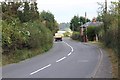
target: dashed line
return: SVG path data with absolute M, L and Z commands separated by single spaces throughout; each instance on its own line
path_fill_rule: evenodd
M 67 55 L 69 56 L 73 53 L 71 52 Z
M 48 65 L 37 70 L 29 74 L 32 75 L 38 72 L 51 66 L 51 64 Z M 73 51 L 74 51 L 72 46 L 69 45 L 69 44 L 63 41 L 66 45 L 67 44 L 67 47 L 68 45 L 71 49 L 70 53 L 67 55 L 70 56 L 71 55 Z M 67 57 L 64 57 L 56 61 L 57 63 L 65 59 Z
M 46 68 L 51 66 L 51 64 L 48 65 L 35 71 L 29 74 L 32 75 Z
M 71 46 L 67 43 L 63 41 L 64 43 L 68 45 L 71 49 L 70 53 L 67 55 L 70 56 L 71 55 L 73 51 L 74 51 L 72 46 Z
M 59 62 L 65 59 L 67 57 L 64 57 L 60 59 L 55 62 Z

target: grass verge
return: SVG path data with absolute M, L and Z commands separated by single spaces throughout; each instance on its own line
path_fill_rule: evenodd
M 15 53 L 11 53 L 11 55 L 7 55 L 6 53 L 6 55 L 2 55 L 2 66 L 13 63 L 17 63 L 26 59 L 31 58 L 35 56 L 43 53 L 46 52 L 52 48 L 52 45 L 47 45 L 49 46 L 46 46 L 42 48 L 33 49 L 29 50 L 25 49 L 21 50 L 16 50 Z

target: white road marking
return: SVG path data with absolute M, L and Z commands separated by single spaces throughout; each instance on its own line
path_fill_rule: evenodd
M 69 45 L 69 44 L 63 41 L 66 45 L 67 44 L 67 47 L 68 45 L 71 49 L 70 53 L 67 55 L 70 56 L 74 50 L 72 46 Z
M 29 74 L 32 75 L 46 68 L 51 66 L 51 64 L 48 65 L 35 71 Z M 71 55 L 73 51 L 74 51 L 72 46 L 69 45 L 69 44 L 63 41 L 66 45 L 67 44 L 67 47 L 68 45 L 71 49 L 71 50 L 68 55 L 69 57 Z M 60 59 L 55 62 L 59 62 L 65 59 L 67 57 L 64 57 Z
M 71 52 L 67 55 L 69 56 L 73 53 Z
M 51 64 L 48 65 L 35 71 L 29 74 L 32 75 L 46 68 L 51 66 Z
M 59 62 L 66 58 L 67 57 L 64 57 L 60 59 L 55 62 Z

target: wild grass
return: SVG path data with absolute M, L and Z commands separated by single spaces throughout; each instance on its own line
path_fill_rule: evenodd
M 46 47 L 42 48 L 40 48 L 29 50 L 28 49 L 16 50 L 15 53 L 11 53 L 11 55 L 7 55 L 6 53 L 6 55 L 2 55 L 2 64 L 3 66 L 9 64 L 13 63 L 17 63 L 26 59 L 31 58 L 38 55 L 42 54 L 47 51 L 52 47 L 52 44 L 47 45 Z

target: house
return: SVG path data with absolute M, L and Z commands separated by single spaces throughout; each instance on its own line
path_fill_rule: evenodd
M 101 25 L 102 23 L 103 25 L 103 22 L 99 22 L 95 20 L 95 18 L 91 21 L 93 22 L 88 22 L 80 26 L 80 36 L 82 37 L 82 41 L 85 42 L 89 41 L 88 40 L 87 35 L 86 31 L 87 33 L 87 29 L 89 26 L 93 26 L 97 27 Z M 95 40 L 98 41 L 98 35 L 96 33 Z

